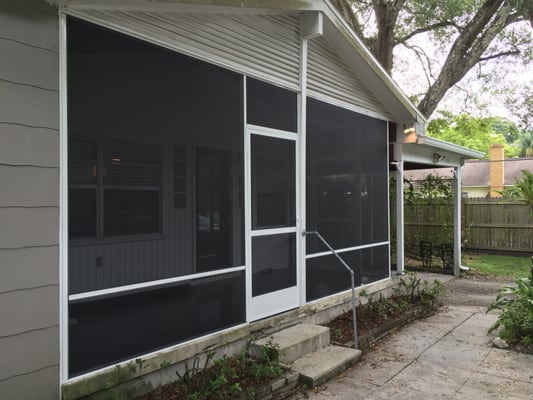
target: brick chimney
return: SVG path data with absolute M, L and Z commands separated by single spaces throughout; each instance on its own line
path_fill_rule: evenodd
M 490 197 L 501 197 L 501 194 L 499 192 L 503 191 L 504 187 L 504 146 L 501 144 L 492 144 L 490 148 L 490 188 Z

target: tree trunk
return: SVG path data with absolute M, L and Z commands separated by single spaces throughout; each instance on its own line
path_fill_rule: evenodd
M 397 1 L 392 3 L 385 0 L 372 0 L 377 22 L 378 34 L 370 49 L 373 54 L 381 65 L 390 76 L 393 66 L 393 49 L 395 45 L 395 32 L 397 20 L 399 12 L 405 1 Z

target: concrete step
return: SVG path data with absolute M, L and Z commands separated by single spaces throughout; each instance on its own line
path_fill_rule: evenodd
M 303 323 L 295 325 L 272 334 L 267 337 L 258 340 L 250 346 L 250 352 L 252 356 L 259 357 L 261 353 L 260 350 L 262 346 L 268 345 L 273 343 L 277 347 L 279 360 L 283 363 L 289 364 L 298 359 L 306 355 L 324 347 L 330 345 L 330 337 L 329 328 L 317 325 Z
M 307 355 L 295 361 L 290 365 L 291 369 L 300 374 L 300 381 L 309 388 L 315 387 L 320 385 L 349 368 L 361 360 L 362 356 L 362 351 L 339 346 L 330 345 Z

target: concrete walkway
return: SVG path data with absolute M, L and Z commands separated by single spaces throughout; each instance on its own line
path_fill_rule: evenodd
M 494 348 L 490 344 L 491 336 L 487 335 L 487 330 L 497 318 L 495 313 L 485 314 L 485 305 L 494 299 L 495 289 L 503 284 L 487 283 L 463 280 L 449 282 L 451 289 L 443 307 L 433 316 L 418 321 L 389 337 L 364 357 L 363 361 L 350 370 L 313 391 L 306 393 L 309 399 L 395 399 L 423 400 L 434 399 L 533 399 L 533 356 Z M 467 296 L 465 301 L 458 300 L 461 294 Z M 478 293 L 481 288 L 488 289 L 483 293 Z

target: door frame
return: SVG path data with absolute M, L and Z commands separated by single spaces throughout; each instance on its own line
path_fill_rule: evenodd
M 250 322 L 292 309 L 299 307 L 301 303 L 301 271 L 302 267 L 301 248 L 303 238 L 300 233 L 301 170 L 299 136 L 297 132 L 286 131 L 249 124 L 247 124 L 244 135 L 244 174 L 245 226 L 245 250 L 246 280 L 246 320 Z M 251 148 L 251 135 L 259 135 L 286 140 L 293 140 L 295 145 L 295 225 L 292 227 L 252 230 L 252 215 Z M 296 263 L 296 285 L 292 287 L 254 297 L 252 295 L 252 238 L 256 236 L 262 236 L 294 232 L 296 243 L 295 259 Z

